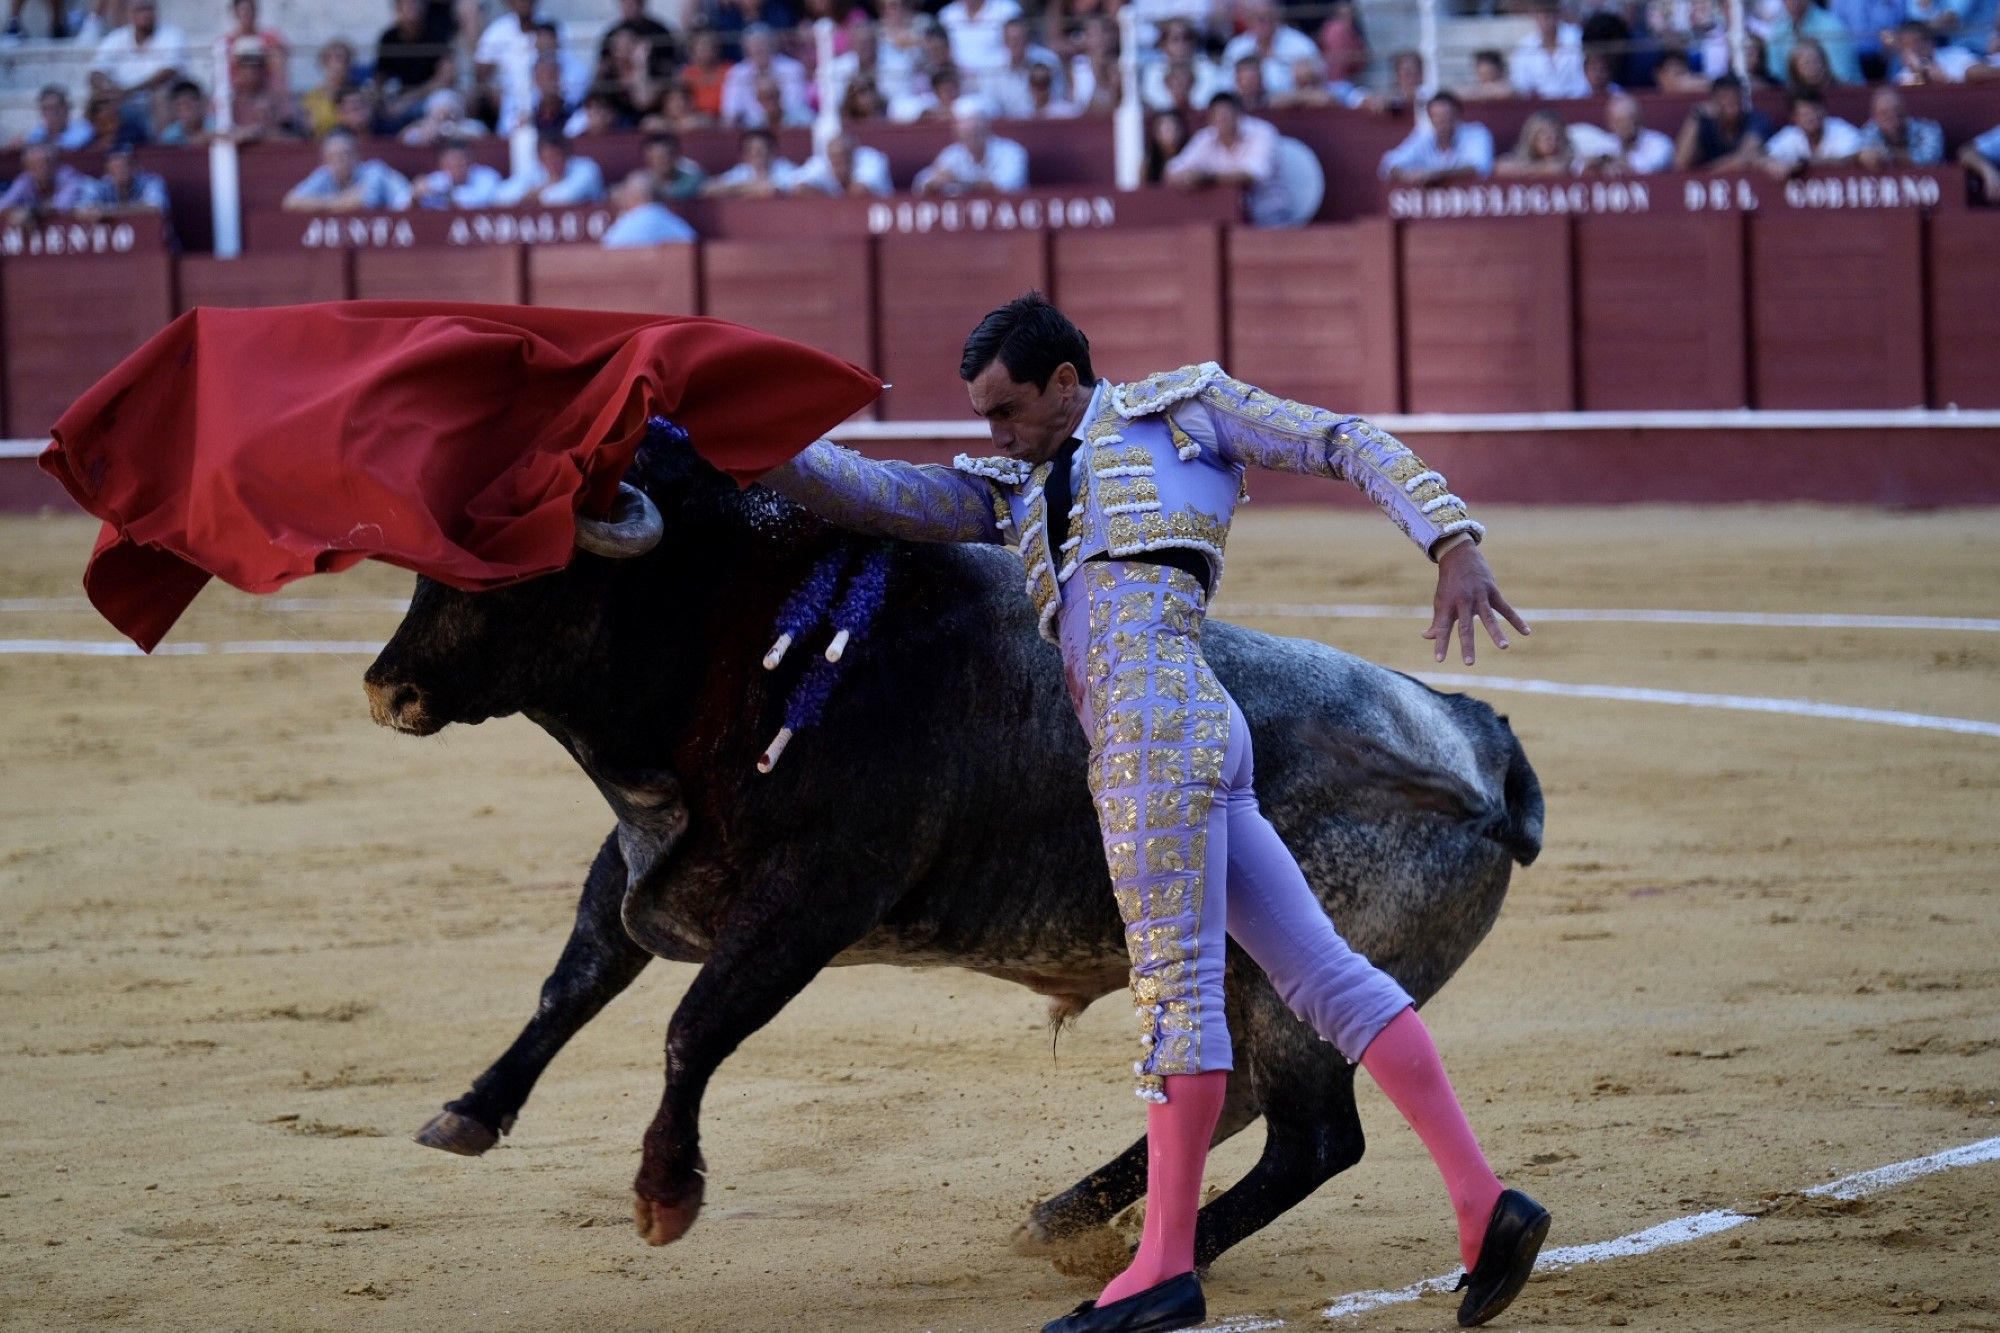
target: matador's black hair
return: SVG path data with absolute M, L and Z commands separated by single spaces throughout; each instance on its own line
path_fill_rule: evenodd
M 966 339 L 960 367 L 961 380 L 972 381 L 997 358 L 1016 383 L 1031 383 L 1039 390 L 1046 389 L 1053 372 L 1064 363 L 1072 364 L 1082 384 L 1095 385 L 1096 377 L 1091 364 L 1088 341 L 1078 328 L 1038 291 L 1031 291 L 988 314 Z

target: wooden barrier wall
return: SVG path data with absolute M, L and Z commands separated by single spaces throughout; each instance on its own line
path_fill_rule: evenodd
M 1302 140 L 1318 154 L 1328 180 L 1319 221 L 1336 221 L 1382 214 L 1386 199 L 1377 171 L 1382 154 L 1407 135 L 1413 122 L 1408 111 L 1388 115 L 1333 107 L 1262 112 L 1286 134 Z M 1074 119 L 1000 122 L 996 130 L 1029 150 L 1031 178 L 1037 186 L 1110 186 L 1113 179 L 1113 134 L 1109 115 Z M 174 221 L 184 247 L 192 252 L 212 249 L 207 153 L 198 150 L 150 147 L 141 150 L 141 165 L 164 175 L 171 190 Z M 1952 150 L 2000 121 L 2000 80 L 1981 83 L 1920 86 L 1902 90 L 1911 114 L 1939 121 Z M 241 152 L 239 174 L 243 205 L 249 211 L 272 208 L 319 163 L 315 144 L 270 142 L 248 146 Z M 897 185 L 907 188 L 915 173 L 952 140 L 948 123 L 867 123 L 850 127 L 858 139 L 887 153 Z M 1468 104 L 1467 116 L 1491 130 L 1500 153 L 1510 151 L 1528 114 L 1548 109 L 1569 122 L 1603 123 L 1602 102 L 1509 99 Z M 578 141 L 578 150 L 598 161 L 611 181 L 639 165 L 641 136 L 627 133 Z M 682 135 L 687 154 L 713 173 L 738 160 L 738 132 L 708 128 Z M 1693 95 L 1639 92 L 1642 120 L 1649 127 L 1674 135 L 1698 99 Z M 435 168 L 436 152 L 378 138 L 367 143 L 365 152 L 412 176 Z M 1868 118 L 1872 88 L 1851 84 L 1832 90 L 1828 110 L 1858 125 Z M 505 171 L 508 146 L 498 137 L 473 141 L 474 159 Z M 779 136 L 779 154 L 799 162 L 810 154 L 810 131 L 790 129 Z M 1783 93 L 1761 89 L 1754 98 L 1759 109 L 1780 124 L 1786 115 Z M 65 160 L 94 175 L 101 172 L 102 153 L 78 152 Z M 0 178 L 18 172 L 18 151 L 0 151 Z
M 0 262 L 0 404 L 8 436 L 40 436 L 73 398 L 173 315 L 195 305 L 270 305 L 350 296 L 536 303 L 717 315 L 792 336 L 874 369 L 894 385 L 878 411 L 891 420 L 961 418 L 968 410 L 956 370 L 962 338 L 984 312 L 1031 287 L 1051 292 L 1090 334 L 1099 371 L 1116 379 L 1215 357 L 1241 377 L 1307 401 L 1372 413 L 1771 408 L 2000 407 L 2000 211 L 1921 216 L 1901 212 L 1360 223 L 1277 233 L 1202 225 L 1131 231 L 901 235 L 804 245 L 754 239 L 621 252 L 586 246 L 518 246 L 173 260 L 168 254 L 8 258 Z

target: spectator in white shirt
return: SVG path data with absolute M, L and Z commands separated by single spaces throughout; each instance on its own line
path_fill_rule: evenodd
M 1023 11 L 1016 0 L 954 0 L 938 11 L 937 18 L 949 37 L 952 61 L 977 89 L 985 90 L 985 77 L 998 71 L 1008 63 L 1003 28 L 1008 21 L 1021 16 Z
M 128 119 L 150 120 L 150 98 L 179 78 L 187 59 L 187 40 L 175 26 L 159 23 L 156 0 L 130 0 L 129 23 L 108 33 L 99 44 L 88 73 L 92 94 L 118 98 L 127 109 Z
M 535 0 L 506 0 L 507 11 L 493 20 L 481 33 L 474 52 L 476 82 L 491 91 L 493 103 L 505 111 L 532 104 L 536 40 L 534 34 Z
M 1068 99 L 1086 109 L 1108 109 L 1116 103 L 1116 93 L 1098 89 L 1098 70 L 1116 65 L 1119 54 L 1119 43 L 1116 29 L 1106 14 L 1087 15 L 1082 21 L 1079 49 L 1072 54 L 1068 62 Z M 1100 90 L 1105 92 L 1105 98 L 1099 98 Z
M 848 89 L 859 79 L 866 78 L 879 90 L 890 75 L 882 60 L 883 50 L 876 25 L 858 25 L 849 30 L 850 47 L 847 51 L 836 55 L 831 62 L 831 79 L 837 94 L 836 101 L 844 100 Z M 896 80 L 899 90 L 902 85 L 899 75 Z
M 1859 129 L 1844 120 L 1827 114 L 1823 99 L 1817 93 L 1801 92 L 1791 99 L 1791 123 L 1773 135 L 1766 146 L 1766 169 L 1781 179 L 1800 174 L 1811 164 L 1837 165 L 1849 162 L 1859 154 L 1864 146 Z
M 909 0 L 880 0 L 879 19 L 870 29 L 877 43 L 877 85 L 884 98 L 892 101 L 898 96 L 920 92 L 927 82 L 924 66 L 924 29 L 929 20 L 920 22 Z
M 1627 93 L 1612 96 L 1606 107 L 1606 126 L 1604 130 L 1578 125 L 1572 130 L 1572 141 L 1577 147 L 1576 170 L 1595 170 L 1613 173 L 1648 174 L 1672 169 L 1675 155 L 1675 141 L 1663 133 L 1643 126 L 1639 103 Z M 1580 135 L 1586 128 L 1592 132 L 1586 136 Z
M 134 149 L 128 145 L 114 148 L 105 157 L 105 175 L 97 184 L 96 196 L 89 204 L 78 209 L 82 215 L 95 217 L 153 214 L 164 218 L 170 211 L 170 196 L 164 179 L 156 173 L 139 169 L 136 163 Z
M 1371 96 L 1351 83 L 1331 81 L 1323 59 L 1316 55 L 1296 62 L 1293 69 L 1293 86 L 1292 91 L 1269 98 L 1271 108 L 1319 107 L 1340 106 L 1350 109 L 1357 109 L 1374 104 Z
M 767 198 L 790 193 L 798 170 L 793 163 L 777 155 L 776 139 L 770 130 L 752 128 L 741 135 L 739 164 L 709 180 L 703 188 L 704 196 L 734 198 Z
M 314 212 L 399 211 L 409 207 L 412 196 L 410 181 L 377 159 L 360 160 L 357 138 L 346 130 L 336 130 L 326 136 L 321 145 L 322 164 L 287 194 L 282 205 L 288 211 Z
M 79 149 L 91 141 L 94 132 L 88 122 L 72 114 L 72 104 L 67 90 L 59 84 L 49 84 L 40 90 L 37 101 L 38 121 L 17 140 L 17 146 L 51 144 L 63 150 Z
M 1886 170 L 1898 165 L 1940 166 L 1944 159 L 1944 135 L 1939 122 L 1910 116 L 1901 93 L 1893 87 L 1878 87 L 1871 98 L 1871 118 L 1860 129 L 1863 145 L 1858 164 L 1871 170 Z
M 953 107 L 956 140 L 915 177 L 914 189 L 921 194 L 1013 193 L 1028 187 L 1028 154 L 1021 144 L 992 135 L 990 107 L 981 98 L 963 97 Z
M 2000 206 L 2000 126 L 1995 126 L 1963 146 L 1957 160 L 1977 178 L 1986 202 Z
M 431 146 L 451 141 L 482 137 L 487 134 L 486 126 L 467 117 L 464 99 L 455 89 L 439 88 L 425 98 L 423 114 L 404 129 L 399 137 L 403 143 L 415 146 Z
M 1406 184 L 1435 185 L 1469 177 L 1483 179 L 1491 175 L 1495 156 L 1491 132 L 1483 125 L 1462 121 L 1462 104 L 1454 94 L 1441 90 L 1427 101 L 1423 119 L 1403 142 L 1383 156 L 1379 172 L 1384 179 Z
M 1272 124 L 1245 114 L 1240 99 L 1231 92 L 1218 93 L 1208 106 L 1208 122 L 1165 167 L 1165 183 L 1182 189 L 1201 190 L 1218 187 L 1245 190 L 1250 220 L 1260 225 L 1271 225 L 1286 218 L 1290 201 L 1277 166 L 1279 134 Z
M 535 162 L 524 172 L 509 178 L 496 192 L 495 203 L 503 205 L 535 205 L 555 207 L 602 202 L 607 195 L 600 165 L 589 158 L 574 154 L 567 140 L 556 134 L 544 134 L 538 140 Z
M 1060 72 L 1061 62 L 1053 52 L 1031 42 L 1027 18 L 1017 16 L 1007 21 L 1002 28 L 1006 63 L 985 78 L 983 90 L 1001 118 L 1022 119 L 1034 118 L 1037 113 L 1029 85 L 1030 74 L 1037 69 L 1047 70 L 1053 75 Z
M 765 74 L 758 79 L 754 87 L 754 102 L 746 128 L 808 128 L 813 122 L 812 114 L 804 105 L 790 102 L 786 98 L 779 80 L 774 74 Z
M 1557 5 L 1551 1 L 1534 12 L 1536 31 L 1523 37 L 1515 48 L 1510 64 L 1510 74 L 1514 87 L 1521 95 L 1552 99 L 1585 97 L 1589 90 L 1584 73 L 1580 29 L 1574 25 L 1562 23 Z
M 473 162 L 469 147 L 461 140 L 447 140 L 440 147 L 437 169 L 419 178 L 415 183 L 415 199 L 420 206 L 431 208 L 480 209 L 495 206 L 505 181 L 498 169 Z
M 1954 45 L 1939 51 L 1933 30 L 1921 21 L 1911 20 L 1899 25 L 1894 34 L 1894 76 L 1897 83 L 1907 86 L 1926 84 L 1963 82 L 1969 70 L 1979 62 L 1973 52 Z
M 796 194 L 821 193 L 830 196 L 888 196 L 894 190 L 888 157 L 879 150 L 856 143 L 850 135 L 842 134 L 830 139 L 823 150 L 799 169 L 792 181 L 792 192 Z
M 961 98 L 962 88 L 959 73 L 954 67 L 948 65 L 935 71 L 930 77 L 930 89 L 919 95 L 904 95 L 891 100 L 887 108 L 887 119 L 899 123 L 909 123 L 922 120 L 939 120 L 949 114 L 949 109 Z
M 1192 76 L 1186 101 L 1194 108 L 1205 108 L 1209 100 L 1226 85 L 1222 69 L 1202 52 L 1192 22 L 1176 18 L 1161 25 L 1158 53 L 1143 64 L 1141 70 L 1141 99 L 1149 110 L 1156 111 L 1176 108 L 1177 100 L 1167 88 L 1167 74 L 1177 66 L 1186 65 Z
M 731 67 L 723 81 L 720 112 L 726 125 L 757 128 L 765 123 L 765 116 L 758 104 L 757 89 L 759 80 L 767 76 L 777 81 L 784 111 L 783 123 L 810 123 L 807 89 L 808 79 L 802 63 L 777 51 L 775 34 L 764 24 L 752 24 L 743 31 L 744 58 Z
M 599 242 L 604 249 L 627 249 L 690 243 L 697 239 L 697 234 L 689 224 L 654 197 L 652 176 L 645 171 L 636 171 L 619 184 L 612 201 L 621 210 Z
M 1242 0 L 1238 12 L 1245 30 L 1230 40 L 1223 50 L 1221 64 L 1232 70 L 1242 59 L 1255 58 L 1260 64 L 1264 89 L 1267 95 L 1274 96 L 1294 91 L 1294 63 L 1301 59 L 1319 59 L 1318 43 L 1304 33 L 1285 24 L 1277 0 Z

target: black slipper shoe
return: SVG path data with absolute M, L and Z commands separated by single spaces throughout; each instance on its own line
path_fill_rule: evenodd
M 1511 1304 L 1528 1280 L 1550 1225 L 1551 1213 L 1528 1196 L 1514 1189 L 1504 1190 L 1496 1204 L 1476 1263 L 1469 1273 L 1461 1277 L 1457 1290 L 1467 1290 L 1456 1316 L 1461 1327 L 1479 1326 L 1498 1316 Z
M 1101 1307 L 1088 1300 L 1069 1313 L 1045 1325 L 1042 1333 L 1164 1333 L 1193 1327 L 1206 1321 L 1205 1299 L 1197 1276 L 1190 1271 L 1128 1297 Z

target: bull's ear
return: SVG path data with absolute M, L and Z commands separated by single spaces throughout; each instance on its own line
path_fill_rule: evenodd
M 579 515 L 576 520 L 576 545 L 584 551 L 611 559 L 628 559 L 643 555 L 657 546 L 664 534 L 664 520 L 650 497 L 629 483 L 621 483 L 610 515 L 602 520 Z

